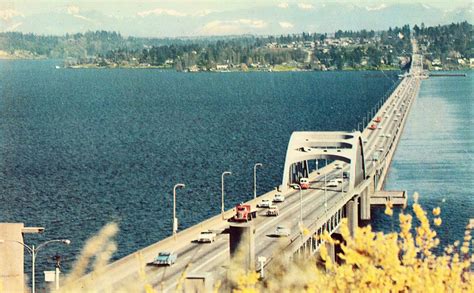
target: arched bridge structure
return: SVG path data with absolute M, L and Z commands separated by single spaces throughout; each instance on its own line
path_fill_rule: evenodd
M 289 188 L 291 184 L 298 183 L 300 178 L 309 176 L 310 171 L 308 165 L 308 160 L 326 159 L 335 160 L 339 160 L 350 164 L 349 188 L 351 190 L 357 186 L 366 179 L 366 173 L 363 142 L 360 132 L 308 132 L 293 132 L 290 139 L 287 151 L 284 168 L 281 188 L 285 191 Z

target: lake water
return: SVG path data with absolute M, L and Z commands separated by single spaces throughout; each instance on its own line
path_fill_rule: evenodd
M 0 61 L 0 222 L 23 222 L 29 226 L 43 226 L 47 229 L 43 235 L 26 237 L 25 242 L 32 244 L 55 238 L 69 238 L 74 242 L 68 247 L 53 245 L 39 254 L 37 268 L 39 278 L 41 270 L 54 268 L 51 256 L 58 253 L 65 257 L 64 266 L 67 270 L 87 239 L 108 222 L 115 221 L 120 227 L 116 259 L 171 235 L 172 189 L 175 183 L 186 183 L 186 188 L 178 191 L 177 214 L 181 230 L 220 212 L 220 174 L 229 169 L 233 174 L 226 178 L 226 208 L 251 198 L 253 190 L 253 165 L 260 161 L 264 166 L 258 172 L 258 193 L 265 193 L 280 184 L 287 144 L 292 131 L 301 130 L 354 130 L 365 114 L 397 81 L 397 72 L 295 72 L 273 73 L 208 73 L 190 74 L 156 70 L 112 69 L 55 69 L 54 61 Z M 472 157 L 472 134 L 466 131 L 467 119 L 472 127 L 472 100 L 450 92 L 442 83 L 464 83 L 451 85 L 456 91 L 463 91 L 467 79 L 431 79 L 423 83 L 421 95 L 414 108 L 387 182 L 387 188 L 417 190 L 428 199 L 443 196 L 447 198 L 445 205 L 465 206 L 466 201 L 472 207 L 472 163 L 453 160 L 460 157 L 455 148 L 443 157 L 445 149 L 436 151 L 429 141 L 440 138 L 434 132 L 418 142 L 411 124 L 424 121 L 433 129 L 442 130 L 444 144 L 451 138 L 465 146 Z M 452 173 L 430 179 L 440 167 L 440 161 L 450 165 Z M 414 156 L 406 149 L 409 144 L 427 151 L 425 156 Z M 438 125 L 424 120 L 441 115 L 450 123 Z M 384 216 L 376 213 L 378 228 L 388 227 Z M 413 174 L 423 174 L 423 181 L 413 180 Z M 431 172 L 426 170 L 425 159 L 432 164 Z M 449 224 L 448 214 L 442 219 Z
M 423 80 L 419 96 L 415 101 L 408 118 L 406 126 L 395 154 L 386 183 L 385 188 L 391 190 L 407 190 L 410 196 L 416 191 L 420 194 L 419 202 L 431 215 L 432 208 L 441 207 L 443 224 L 439 227 L 435 227 L 442 245 L 451 244 L 456 240 L 462 240 L 466 226 L 470 218 L 474 218 L 474 166 L 473 162 L 474 154 L 474 105 L 472 71 L 466 71 L 467 77 L 433 77 L 427 80 Z M 389 218 L 383 214 L 383 210 L 376 210 L 372 224 L 376 229 L 381 230 L 398 225 L 398 217 Z M 410 204 L 414 199 L 410 197 Z

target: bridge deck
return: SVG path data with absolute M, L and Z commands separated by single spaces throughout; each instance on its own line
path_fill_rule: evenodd
M 407 192 L 405 191 L 376 191 L 371 197 L 370 202 L 371 206 L 375 206 L 386 205 L 389 200 L 394 206 L 405 206 L 407 203 Z

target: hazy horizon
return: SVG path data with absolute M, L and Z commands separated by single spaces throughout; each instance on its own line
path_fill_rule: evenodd
M 129 1 L 106 0 L 98 2 L 88 0 L 58 1 L 7 0 L 0 3 L 0 32 L 13 31 L 51 35 L 61 35 L 88 31 L 103 30 L 120 32 L 123 36 L 152 37 L 187 37 L 249 34 L 258 35 L 275 35 L 292 33 L 311 32 L 331 33 L 339 29 L 346 30 L 380 30 L 395 26 L 419 24 L 434 25 L 473 19 L 470 1 L 454 0 L 449 2 L 441 1 L 387 1 L 271 1 L 267 0 L 253 1 L 244 0 L 227 2 L 214 0 L 200 1 L 179 0 L 175 1 L 153 1 L 149 0 Z

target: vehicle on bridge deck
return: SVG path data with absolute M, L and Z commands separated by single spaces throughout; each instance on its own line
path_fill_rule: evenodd
M 290 236 L 291 232 L 290 228 L 288 228 L 284 226 L 278 226 L 273 234 L 273 235 L 279 237 L 286 237 Z
M 305 177 L 301 178 L 300 177 L 299 184 L 301 189 L 308 189 L 310 187 L 310 183 L 308 178 L 303 178 Z
M 337 187 L 339 185 L 339 181 L 336 179 L 332 179 L 334 180 L 330 180 L 327 184 L 326 186 L 329 187 Z
M 369 127 L 370 130 L 373 130 L 377 129 L 377 125 L 375 124 L 371 124 Z
M 154 265 L 171 265 L 175 263 L 177 259 L 177 253 L 171 252 L 160 252 L 158 255 L 151 264 Z
M 335 169 L 342 169 L 343 167 L 342 168 L 342 164 L 339 163 L 335 163 Z
M 257 212 L 256 210 L 252 210 L 251 205 L 241 204 L 240 204 L 236 206 L 236 214 L 228 221 L 242 222 L 246 222 L 252 220 L 252 219 L 257 217 Z
M 216 233 L 215 233 L 211 231 L 202 231 L 197 239 L 197 242 L 200 243 L 211 243 L 215 241 L 216 241 L 217 236 Z
M 349 179 L 349 177 L 350 173 L 348 172 L 343 172 L 343 176 L 342 174 L 343 179 Z
M 273 202 L 277 203 L 282 202 L 286 201 L 285 200 L 285 196 L 284 196 L 281 194 L 275 194 L 274 199 L 273 197 Z
M 271 201 L 267 199 L 263 199 L 262 201 L 261 199 L 261 202 L 257 204 L 257 208 L 269 208 L 271 204 Z
M 278 216 L 279 214 L 279 210 L 277 206 L 275 205 L 271 205 L 268 209 L 266 213 L 267 216 Z
M 377 116 L 374 120 L 374 122 L 379 123 L 381 122 L 382 118 L 379 116 Z

